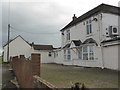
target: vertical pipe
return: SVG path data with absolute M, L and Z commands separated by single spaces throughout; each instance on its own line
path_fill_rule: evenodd
M 7 61 L 9 61 L 9 48 L 10 36 L 10 24 L 8 24 L 8 42 L 7 55 Z

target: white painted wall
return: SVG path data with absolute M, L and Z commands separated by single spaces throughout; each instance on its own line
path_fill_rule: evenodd
M 54 63 L 54 53 L 53 52 L 48 50 L 49 51 L 45 50 L 32 50 L 32 54 L 33 53 L 41 54 L 41 63 Z M 51 52 L 51 56 L 49 56 L 49 52 Z
M 105 13 L 103 13 L 102 16 L 102 24 L 101 37 L 101 41 L 104 40 L 112 39 L 110 37 L 106 37 L 106 30 L 107 32 L 106 28 L 108 28 L 110 26 L 118 26 L 118 15 L 111 14 Z
M 81 40 L 82 42 L 86 40 L 88 38 L 92 38 L 99 42 L 99 32 L 101 28 L 98 27 L 101 27 L 100 24 L 101 23 L 100 16 L 101 13 L 98 14 L 93 16 L 90 18 L 97 17 L 98 19 L 97 23 L 96 21 L 92 21 L 92 32 L 94 32 L 90 35 L 87 35 L 86 32 L 86 22 L 89 18 L 73 26 L 69 28 L 64 31 L 64 35 L 61 35 L 62 40 L 62 44 L 61 42 L 62 46 L 64 46 L 68 43 L 69 43 L 66 39 L 66 31 L 69 30 L 70 30 L 70 43 L 72 39 L 73 40 Z M 85 22 L 85 26 L 84 24 Z
M 120 47 L 120 45 L 115 45 L 113 46 L 103 47 L 103 53 L 104 57 L 103 55 L 104 59 L 104 64 L 105 68 L 114 69 L 114 70 L 118 70 L 118 59 L 119 61 L 118 56 L 118 47 Z
M 77 59 L 78 57 L 76 53 L 72 50 L 71 49 L 71 54 L 72 60 L 70 61 L 65 61 L 64 58 L 64 53 L 63 53 L 63 57 L 60 57 L 59 60 L 64 62 L 63 63 L 63 64 L 68 65 L 76 65 L 80 66 L 95 67 L 99 67 L 103 68 L 103 67 L 111 69 L 117 69 L 117 67 L 118 63 L 117 65 L 118 57 L 117 59 L 118 55 L 117 57 L 118 52 L 115 50 L 118 50 L 117 45 L 116 46 L 112 46 L 108 48 L 104 47 L 104 49 L 102 49 L 101 45 L 100 47 L 100 43 L 104 40 L 112 39 L 107 37 L 106 36 L 106 27 L 107 29 L 110 25 L 114 26 L 118 26 L 118 16 L 113 14 L 103 13 L 99 13 L 91 17 L 91 18 L 95 17 L 99 20 L 97 21 L 92 21 L 92 32 L 93 32 L 90 36 L 86 35 L 86 20 L 90 19 L 89 18 L 69 28 L 64 31 L 63 30 L 64 34 L 65 35 L 61 35 L 62 42 L 61 43 L 61 47 L 63 47 L 67 44 L 71 42 L 71 40 L 81 40 L 83 42 L 88 38 L 92 38 L 97 42 L 98 46 L 95 46 L 95 56 L 96 60 L 95 61 L 81 60 Z M 66 38 L 66 31 L 69 30 L 70 30 L 70 41 L 67 41 Z M 107 53 L 109 53 L 109 55 L 113 58 L 107 57 Z M 112 52 L 112 49 L 114 53 L 110 53 L 111 50 Z M 112 59 L 115 59 L 113 63 Z M 63 52 L 63 50 L 61 51 Z M 113 64 L 110 64 L 111 63 Z
M 9 56 L 14 56 L 25 55 L 26 59 L 27 58 L 31 56 L 31 46 L 27 43 L 20 37 L 17 37 L 16 39 L 11 42 L 10 41 L 9 48 Z M 7 49 L 8 45 L 7 44 L 4 48 L 4 57 L 3 61 L 5 62 L 9 61 L 7 59 Z

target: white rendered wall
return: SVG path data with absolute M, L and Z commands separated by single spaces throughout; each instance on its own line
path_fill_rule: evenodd
M 9 57 L 12 56 L 13 57 L 14 56 L 25 55 L 26 59 L 27 58 L 31 56 L 31 46 L 22 39 L 21 37 L 17 37 L 16 39 L 12 41 L 9 45 Z M 8 48 L 7 44 L 4 48 L 4 60 L 2 61 L 7 62 L 8 61 L 7 58 L 7 46 Z
M 54 63 L 54 54 L 52 52 L 50 57 L 49 55 L 49 51 L 50 52 L 52 51 L 40 50 L 33 50 L 32 53 L 36 53 L 41 55 L 41 63 Z
M 118 45 L 116 45 L 112 46 L 104 47 L 103 50 L 104 54 L 103 52 L 104 56 L 104 64 L 105 68 L 113 69 L 118 70 Z M 119 46 L 120 48 L 120 45 Z

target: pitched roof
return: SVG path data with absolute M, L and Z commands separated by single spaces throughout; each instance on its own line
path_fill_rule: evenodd
M 54 49 L 52 45 L 42 45 L 34 44 L 33 46 L 35 50 L 50 50 Z M 32 44 L 31 44 L 24 39 L 22 36 L 18 35 L 18 36 L 11 40 L 10 40 L 9 44 L 10 43 L 16 39 L 16 38 L 20 37 L 27 43 L 28 43 L 28 45 L 32 46 Z M 3 46 L 4 48 L 8 43 L 8 42 Z
M 82 43 L 85 44 L 96 43 L 97 44 L 95 40 L 93 38 L 89 38 L 87 39 Z
M 67 44 L 62 48 L 70 48 L 70 44 L 71 46 L 70 42 L 69 44 Z
M 19 35 L 13 39 L 12 38 L 9 42 L 10 43 L 16 39 L 16 38 L 21 37 L 29 46 L 29 42 L 24 39 L 21 35 Z M 5 45 L 2 46 L 4 47 L 9 43 L 7 42 Z
M 42 45 L 34 44 L 33 46 L 34 50 L 53 50 L 54 49 L 52 45 Z M 30 44 L 31 46 L 33 45 L 31 44 Z
M 84 14 L 76 19 L 72 21 L 62 29 L 59 31 L 63 31 L 68 28 L 78 23 L 83 21 L 83 20 L 88 18 L 91 17 L 91 16 L 96 14 L 97 13 L 101 12 L 106 13 L 110 13 L 115 14 L 120 16 L 120 11 L 119 13 L 120 7 L 113 6 L 105 4 L 102 4 L 98 6 Z
M 72 42 L 76 45 L 74 46 L 79 46 L 83 43 L 79 40 L 72 40 Z

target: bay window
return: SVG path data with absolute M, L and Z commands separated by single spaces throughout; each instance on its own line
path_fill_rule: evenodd
M 88 46 L 84 46 L 83 49 L 83 60 L 88 60 Z
M 89 46 L 89 60 L 94 60 L 94 57 L 93 46 Z
M 71 53 L 69 48 L 67 51 L 67 60 L 71 60 Z
M 79 48 L 78 51 L 78 59 L 89 60 L 94 60 L 94 46 L 90 45 L 88 46 L 84 46 Z
M 70 49 L 66 49 L 68 50 L 64 50 L 64 60 L 71 60 L 71 53 Z

